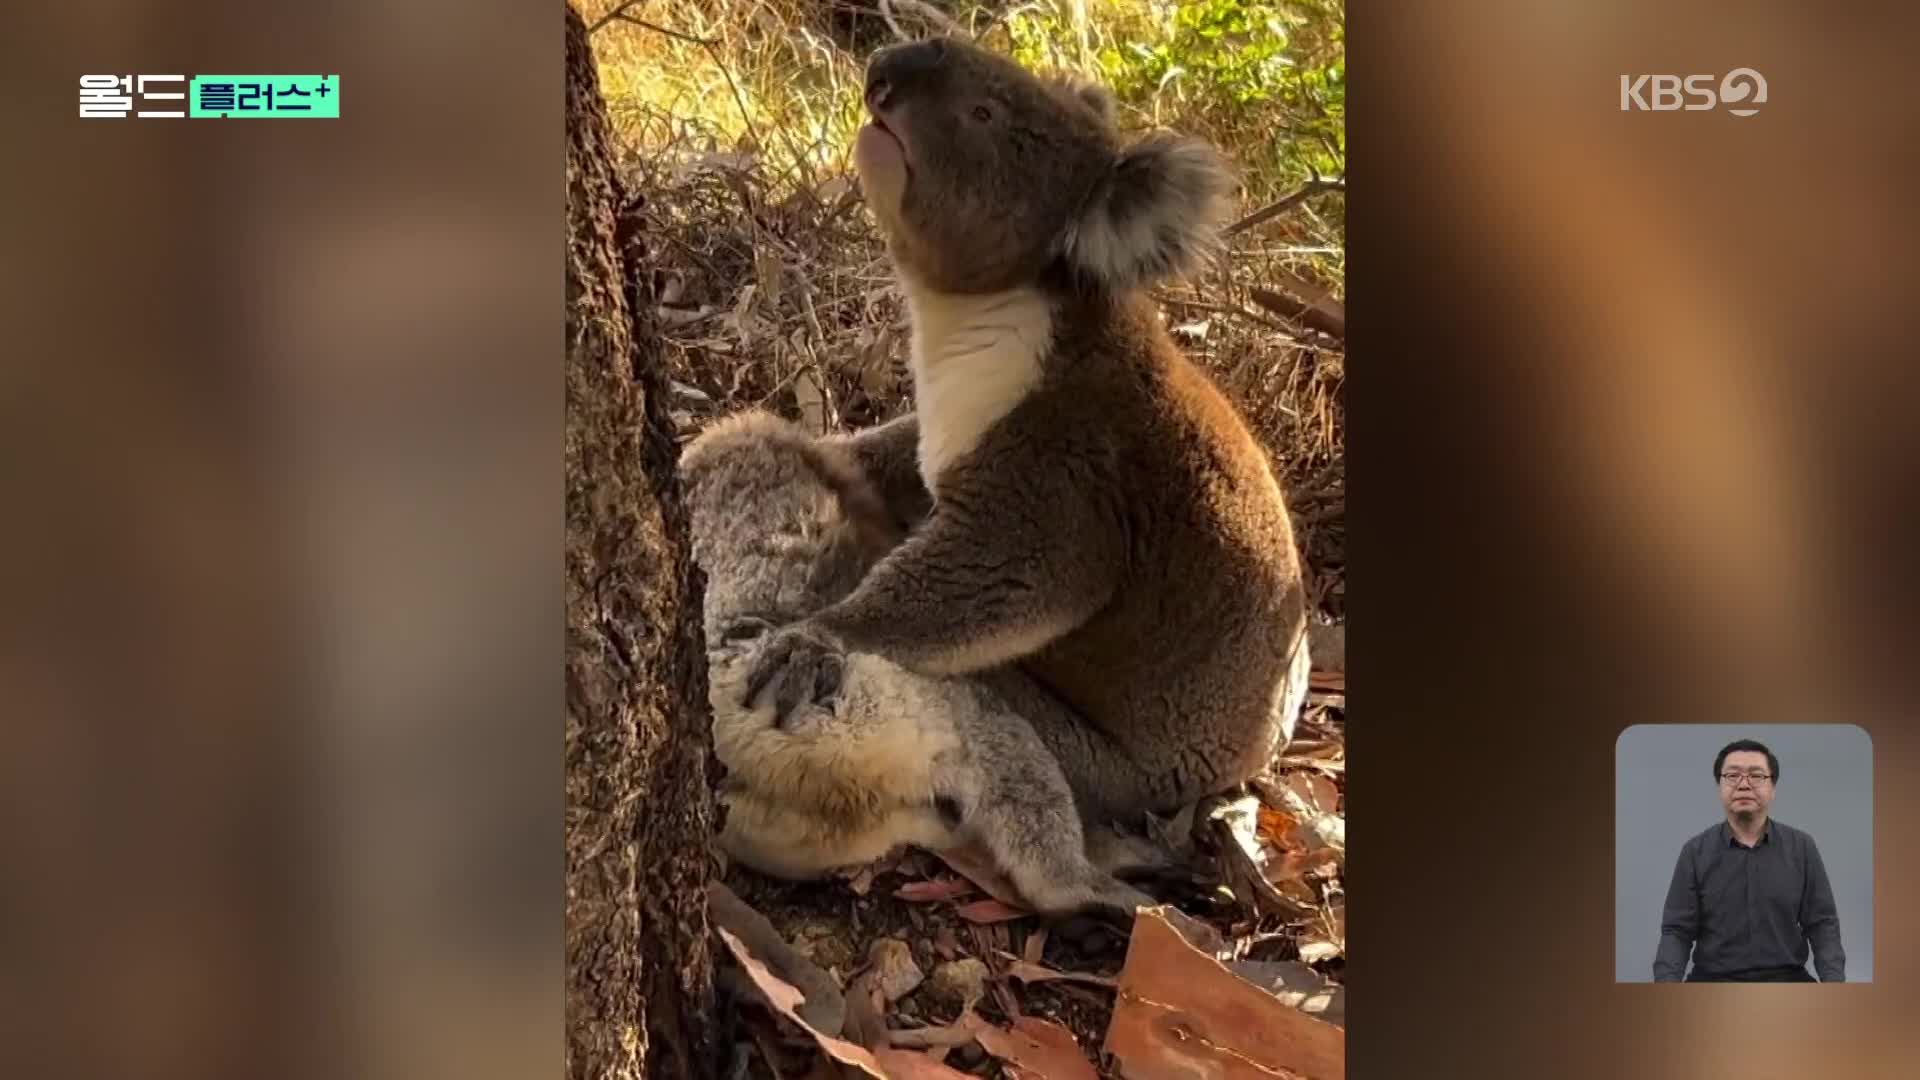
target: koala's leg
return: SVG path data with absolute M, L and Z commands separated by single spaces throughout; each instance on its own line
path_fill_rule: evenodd
M 933 500 L 923 481 L 918 460 L 918 423 L 916 414 L 910 413 L 884 423 L 849 435 L 837 435 L 827 437 L 851 451 L 854 460 L 880 492 L 890 511 L 904 530 L 908 532 L 931 512 Z
M 1087 858 L 1096 868 L 1115 877 L 1143 879 L 1164 875 L 1176 875 L 1186 870 L 1185 863 L 1173 849 L 1151 837 L 1129 833 L 1117 827 L 1115 822 L 1096 819 L 1083 821 Z
M 965 818 L 964 832 L 983 845 L 1028 903 L 1048 918 L 1088 913 L 1125 925 L 1131 924 L 1136 908 L 1157 903 L 1153 898 L 1096 867 L 1088 858 L 1082 824 L 1064 777 L 1043 753 L 1024 758 L 1022 767 L 990 769 L 975 804 Z
M 959 836 L 981 844 L 1026 900 L 1045 916 L 1062 917 L 1084 912 L 1130 924 L 1135 907 L 1154 904 L 1155 900 L 1096 867 L 1088 858 L 1085 833 L 1074 792 L 1056 760 L 1047 751 L 1023 716 L 981 683 L 966 679 L 930 680 L 901 673 L 946 699 L 942 710 L 951 717 L 966 752 L 950 766 L 936 765 L 934 786 L 950 809 L 957 809 Z
M 1208 732 L 1209 709 L 1195 705 L 1188 729 L 1168 732 L 1161 718 L 1129 725 L 1130 717 L 1105 718 L 1105 726 L 1086 719 L 1022 668 L 1011 665 L 975 675 L 1029 722 L 1038 738 L 1059 762 L 1088 821 L 1135 821 L 1142 812 L 1174 812 L 1205 797 L 1224 792 L 1267 768 L 1274 754 L 1290 740 L 1307 693 L 1311 662 L 1305 647 L 1294 650 L 1285 685 L 1271 703 L 1265 730 L 1224 736 Z M 1172 687 L 1167 691 L 1177 700 L 1205 702 L 1207 696 Z M 1108 849 L 1118 864 L 1141 854 L 1137 847 L 1128 855 L 1124 846 Z M 1254 710 L 1234 704 L 1224 711 L 1244 715 Z
M 1168 780 L 1169 761 L 1143 763 L 1115 739 L 1085 719 L 1024 671 L 1010 666 L 974 675 L 1013 711 L 1027 720 L 1035 735 L 1059 767 L 1077 802 L 1082 816 L 1091 823 L 1130 819 L 1147 810 L 1172 810 Z M 1125 863 L 1124 849 L 1108 848 L 1117 862 Z M 1096 843 L 1104 843 L 1104 836 L 1095 829 Z

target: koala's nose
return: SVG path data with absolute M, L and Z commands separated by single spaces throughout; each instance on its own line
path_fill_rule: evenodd
M 875 52 L 870 60 L 866 75 L 865 99 L 871 109 L 886 108 L 898 95 L 911 89 L 940 67 L 947 54 L 947 43 L 938 37 L 924 40 L 887 46 Z

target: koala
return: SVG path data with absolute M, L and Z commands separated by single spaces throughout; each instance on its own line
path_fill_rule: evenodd
M 891 517 L 911 530 L 846 596 L 775 632 L 749 663 L 745 699 L 787 714 L 849 654 L 871 656 L 925 676 L 962 676 L 1018 668 L 1067 706 L 1028 717 L 1075 787 L 1083 813 L 1120 817 L 1173 810 L 1254 776 L 1289 739 L 1307 689 L 1306 596 L 1285 499 L 1266 455 L 1230 402 L 1167 334 L 1146 287 L 1192 267 L 1215 245 L 1235 179 L 1225 161 L 1204 142 L 1163 133 L 1124 142 L 1103 88 L 1036 74 L 962 40 L 932 39 L 882 48 L 870 60 L 854 162 L 908 306 L 915 412 L 835 445 L 871 475 Z
M 679 462 L 690 515 L 694 559 L 707 577 L 704 620 L 716 754 L 728 771 L 721 795 L 728 810 L 718 843 L 731 859 L 778 878 L 807 879 L 872 860 L 903 843 L 941 850 L 977 842 L 1036 910 L 1051 917 L 1086 912 L 1121 923 L 1153 899 L 1091 863 L 1073 793 L 1057 763 L 1020 711 L 1059 708 L 1034 686 L 916 674 L 877 655 L 853 652 L 821 676 L 777 724 L 771 710 L 744 707 L 742 679 L 768 633 L 842 598 L 900 538 L 898 525 L 876 488 L 842 447 L 812 438 L 771 414 L 748 412 L 716 423 L 689 444 Z M 1143 851 L 1097 835 L 1096 851 L 1122 861 Z

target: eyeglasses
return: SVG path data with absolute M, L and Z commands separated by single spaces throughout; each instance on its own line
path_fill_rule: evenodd
M 1772 780 L 1770 774 L 1764 771 L 1755 770 L 1746 772 L 1721 772 L 1719 779 L 1724 786 L 1737 787 L 1741 780 L 1749 781 L 1753 787 L 1757 787 Z

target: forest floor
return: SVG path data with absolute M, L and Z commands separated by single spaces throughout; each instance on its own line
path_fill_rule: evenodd
M 801 959 L 775 958 L 750 937 L 744 947 L 794 984 L 796 963 L 838 988 L 846 1012 L 830 1034 L 871 1050 L 898 1048 L 977 1075 L 1117 1076 L 1113 1053 L 1259 1059 L 1241 1040 L 1259 1044 L 1285 1009 L 1300 1009 L 1324 1023 L 1344 1028 L 1344 694 L 1317 689 L 1302 718 L 1295 742 L 1243 800 L 1216 805 L 1226 820 L 1209 828 L 1200 808 L 1191 880 L 1138 883 L 1174 911 L 1180 946 L 1142 947 L 1143 919 L 1130 940 L 1092 919 L 1045 925 L 969 861 L 909 849 L 831 882 L 790 884 L 733 867 L 725 882 Z M 763 1033 L 745 1075 L 768 1078 L 806 1074 L 782 1064 L 816 1039 L 788 1028 L 785 1052 L 770 1048 L 782 1040 Z M 977 1036 L 985 1024 L 1006 1032 L 1042 1035 L 1036 1060 Z M 1236 1007 L 1228 982 L 1250 982 L 1275 992 L 1270 1010 Z M 1196 1045 L 1170 1044 L 1154 1030 L 1170 1014 L 1205 1035 Z M 879 1070 L 889 1077 L 922 1074 L 889 1057 Z M 1068 1035 L 1045 1047 L 1048 1024 Z M 1275 1068 L 1300 1064 L 1284 1051 Z

